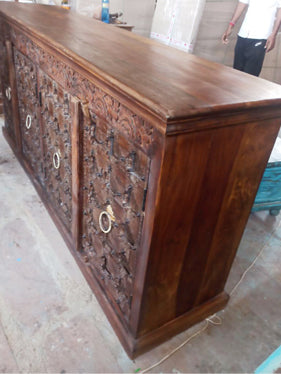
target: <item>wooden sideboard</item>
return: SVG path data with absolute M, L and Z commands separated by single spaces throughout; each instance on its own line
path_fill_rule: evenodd
M 56 7 L 33 4 L 0 2 L 1 74 L 5 116 L 4 135 L 32 181 L 130 357 L 134 357 L 223 308 L 228 300 L 224 287 L 254 200 L 264 170 L 280 126 L 281 108 L 281 88 L 277 85 L 173 49 L 125 31 Z

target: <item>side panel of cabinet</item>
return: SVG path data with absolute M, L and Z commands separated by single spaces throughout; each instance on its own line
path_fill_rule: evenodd
M 264 170 L 280 126 L 279 121 L 270 119 L 266 122 L 253 122 L 249 115 L 247 124 L 168 137 L 159 198 L 160 203 L 156 217 L 147 274 L 141 317 L 140 334 L 144 335 L 176 320 L 175 326 L 190 325 L 206 317 L 206 311 L 214 313 L 220 299 L 222 304 L 227 301 L 224 292 L 224 286 L 248 218 Z

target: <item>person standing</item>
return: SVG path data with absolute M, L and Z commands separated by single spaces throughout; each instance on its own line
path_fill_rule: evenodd
M 239 0 L 232 18 L 227 28 L 222 37 L 223 44 L 228 44 L 228 39 L 236 23 L 246 9 L 247 9 L 246 14 L 239 32 L 236 43 L 233 67 L 238 70 L 243 71 L 252 75 L 259 76 L 261 71 L 265 55 L 265 53 L 270 51 L 274 48 L 277 34 L 281 23 L 281 0 Z

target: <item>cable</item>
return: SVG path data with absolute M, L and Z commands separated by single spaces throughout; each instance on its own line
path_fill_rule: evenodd
M 194 338 L 199 335 L 207 329 L 210 324 L 217 325 L 221 325 L 222 321 L 220 317 L 219 318 L 216 314 L 212 316 L 205 319 L 205 325 L 198 331 L 189 337 L 182 343 L 159 361 L 154 364 L 148 368 L 138 372 L 141 374 L 146 373 L 152 369 L 159 365 L 170 357 L 179 350 L 190 341 Z
M 249 267 L 245 270 L 237 284 L 235 286 L 229 294 L 231 296 L 242 282 L 244 278 L 246 275 L 254 265 L 263 252 L 266 246 L 267 245 L 264 245 Z
M 261 256 L 265 249 L 267 245 L 267 242 L 266 242 L 255 258 L 254 260 L 249 267 L 245 270 L 237 284 L 236 284 L 232 290 L 229 294 L 231 297 L 234 292 L 235 292 L 238 287 L 242 282 L 246 275 L 251 269 L 255 264 L 257 261 Z M 279 227 L 281 224 L 281 220 L 278 225 L 271 231 L 268 241 L 270 240 L 274 233 Z
M 159 365 L 166 360 L 180 349 L 185 345 L 191 340 L 201 333 L 206 330 L 209 325 L 209 321 L 205 320 L 205 326 L 187 339 L 181 344 L 170 352 L 170 353 L 165 356 L 159 361 L 154 364 L 148 368 L 139 372 L 141 374 L 146 373 L 152 369 Z

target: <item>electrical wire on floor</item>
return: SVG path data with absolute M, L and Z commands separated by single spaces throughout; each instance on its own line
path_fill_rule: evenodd
M 214 315 L 205 319 L 205 323 L 203 327 L 189 337 L 182 343 L 171 351 L 171 352 L 166 355 L 160 360 L 154 364 L 147 368 L 143 370 L 137 370 L 136 372 L 139 374 L 147 373 L 148 372 L 159 365 L 165 361 L 178 351 L 189 342 L 196 337 L 201 334 L 207 329 L 210 324 L 217 326 L 222 324 L 221 318 L 215 314 Z M 234 287 L 229 294 L 231 297 L 244 279 L 246 275 L 253 267 L 257 261 L 261 256 L 267 246 L 267 242 L 270 240 L 281 224 L 281 220 L 278 225 L 272 230 L 267 241 L 263 246 L 249 267 L 245 270 L 237 284 Z
M 195 333 L 188 338 L 182 343 L 165 356 L 159 361 L 154 364 L 148 368 L 144 370 L 137 372 L 141 374 L 149 372 L 151 370 L 166 360 L 179 350 L 191 340 L 197 336 L 202 333 L 208 328 L 209 324 L 217 325 L 221 325 L 222 324 L 222 320 L 216 314 L 212 316 L 206 319 L 205 318 L 205 323 L 203 327 Z

